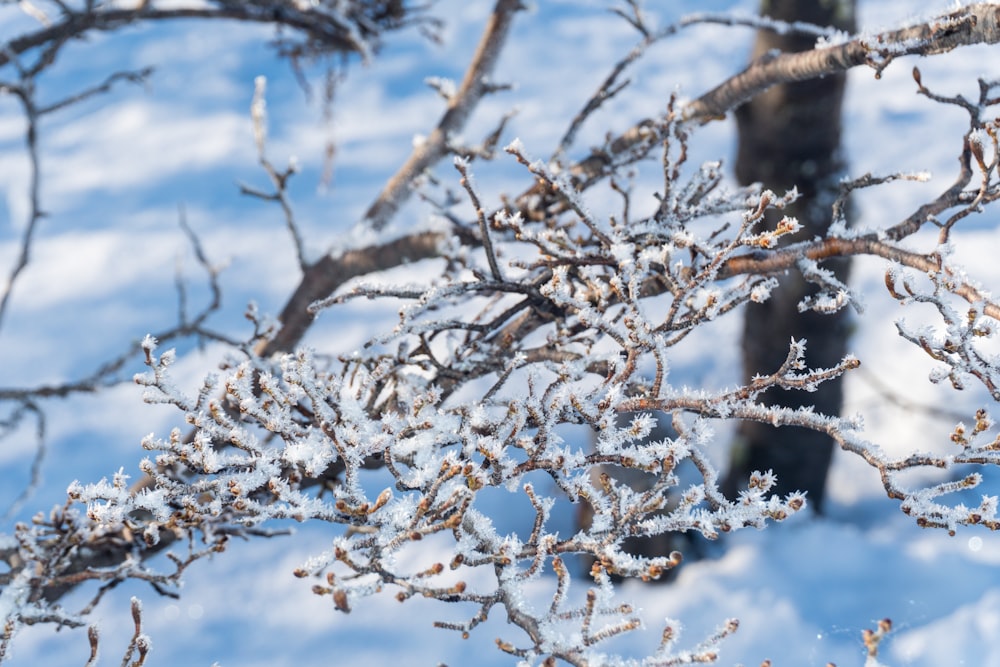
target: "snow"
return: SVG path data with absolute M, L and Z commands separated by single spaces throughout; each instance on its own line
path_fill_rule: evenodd
M 685 561 L 671 585 L 628 585 L 621 596 L 642 611 L 648 627 L 619 641 L 633 642 L 635 652 L 655 650 L 664 618 L 680 619 L 678 645 L 692 648 L 732 617 L 741 627 L 721 644 L 720 664 L 854 665 L 865 662 L 861 632 L 888 616 L 895 626 L 879 655 L 885 665 L 1000 665 L 1000 537 L 961 527 L 955 535 L 919 529 L 881 491 L 875 472 L 842 453 L 831 475 L 832 503 L 825 517 L 798 516 L 762 531 L 743 531 L 707 546 L 707 558 Z M 293 283 L 293 264 L 273 263 L 279 230 L 270 211 L 240 207 L 221 194 L 234 180 L 230 167 L 254 164 L 248 111 L 256 72 L 226 63 L 222 77 L 228 91 L 245 98 L 232 108 L 208 108 L 206 81 L 186 81 L 174 99 L 136 97 L 55 126 L 50 137 L 49 194 L 59 213 L 83 208 L 78 239 L 53 232 L 38 248 L 66 270 L 88 255 L 88 264 L 62 274 L 31 274 L 5 337 L 11 384 L 49 375 L 66 376 L 81 363 L 63 352 L 75 346 L 50 332 L 56 314 L 81 316 L 93 305 L 79 300 L 86 293 L 111 301 L 142 289 L 142 268 L 156 267 L 167 282 L 178 243 L 169 244 L 174 199 L 194 198 L 190 213 L 204 221 L 211 255 L 239 257 L 231 278 L 234 322 L 250 295 L 272 315 Z M 294 539 L 253 540 L 190 568 L 181 600 L 160 599 L 147 587 L 128 585 L 110 593 L 99 609 L 104 655 L 114 659 L 132 634 L 127 598 L 136 593 L 145 601 L 145 632 L 155 643 L 151 664 L 327 665 L 332 651 L 346 664 L 513 664 L 492 642 L 515 632 L 498 611 L 467 640 L 430 624 L 437 619 L 463 620 L 462 613 L 419 599 L 400 604 L 389 590 L 352 602 L 352 614 L 342 615 L 291 574 L 297 567 L 322 565 L 333 538 L 321 528 L 305 526 Z M 380 184 L 440 110 L 433 99 L 398 85 L 418 52 L 435 73 L 427 79 L 445 95 L 456 72 L 446 53 L 413 42 L 379 56 L 344 83 L 335 108 L 339 153 L 334 188 L 339 219 L 330 223 L 331 199 L 315 192 L 320 127 L 292 100 L 302 100 L 285 70 L 268 70 L 271 155 L 302 155 L 301 218 L 310 238 L 339 243 L 364 205 L 365 195 Z M 940 108 L 915 94 L 907 62 L 897 62 L 876 85 L 867 71 L 852 74 L 847 127 L 854 172 L 932 169 L 931 190 L 905 184 L 875 188 L 882 203 L 860 209 L 875 224 L 907 215 L 928 191 L 939 191 L 953 176 L 957 120 L 937 121 Z M 608 25 L 597 3 L 552 3 L 553 11 L 573 14 L 554 30 L 589 46 L 558 59 L 564 44 L 536 26 L 527 29 L 497 75 L 519 81 L 516 97 L 489 98 L 467 136 L 479 136 L 501 110 L 518 103 L 525 111 L 512 122 L 512 152 L 539 154 L 555 126 L 592 90 L 610 57 L 628 52 L 633 36 Z M 174 416 L 139 404 L 137 390 L 106 393 L 107 413 L 131 415 L 134 425 L 93 416 L 91 399 L 70 399 L 50 430 L 55 450 L 47 462 L 46 483 L 28 507 L 42 509 L 59 502 L 70 479 L 80 479 L 79 492 L 121 466 L 122 440 L 129 441 L 136 462 L 122 473 L 136 474 L 144 434 L 169 432 Z M 710 27 L 669 39 L 636 76 L 634 97 L 609 104 L 603 118 L 654 112 L 679 82 L 685 95 L 694 95 L 737 68 L 751 36 L 738 28 Z M 867 369 L 913 399 L 973 414 L 982 393 L 954 396 L 927 384 L 928 363 L 907 351 L 891 324 L 899 309 L 891 298 L 868 297 L 853 346 Z M 946 448 L 953 423 L 882 403 L 867 415 L 865 436 L 895 451 Z M 670 372 L 700 387 L 700 373 L 728 373 L 718 385 L 735 382 L 737 321 L 731 316 L 716 324 L 713 338 L 686 341 L 690 351 Z M 83 664 L 89 651 L 84 633 L 25 628 L 11 652 L 11 665 Z M 983 69 L 982 51 L 959 52 L 921 66 L 925 83 L 976 89 L 969 72 Z M 10 227 L 20 226 L 25 209 L 17 133 L 0 142 Z M 482 9 L 458 0 L 440 3 L 450 38 L 469 46 Z M 959 237 L 973 247 L 970 263 L 987 286 L 1000 281 L 994 258 L 994 228 Z M 179 350 L 172 370 L 183 393 L 193 395 L 215 356 Z M 862 1 L 862 10 L 880 26 L 896 24 L 912 11 L 912 3 Z M 369 332 L 364 313 L 318 326 L 316 336 L 352 336 L 360 344 Z M 883 266 L 859 263 L 851 287 L 854 293 L 883 295 Z M 98 338 L 109 351 L 158 327 L 145 321 Z M 333 453 L 304 439 L 287 457 L 319 468 Z M 708 129 L 704 159 L 730 155 L 731 128 Z M 872 385 L 851 377 L 848 404 L 861 409 L 878 401 Z M 149 220 L 149 203 L 160 207 L 143 249 L 129 243 L 130 224 Z M 477 181 L 491 193 L 519 180 L 477 165 Z M 25 447 L 3 473 L 7 489 L 20 482 L 33 452 Z M 500 539 L 520 526 L 516 516 L 496 526 L 479 507 L 480 531 Z M 409 499 L 395 496 L 383 509 L 401 523 L 415 509 Z M 752 9 L 754 2 L 675 3 L 681 9 Z M 555 579 L 548 573 L 530 582 L 536 606 L 551 594 Z M 196 45 L 231 41 L 241 54 L 259 46 L 243 37 L 203 36 Z M 134 197 L 135 213 L 103 210 L 109 195 Z M 17 579 L 0 594 L 0 612 L 23 591 Z M 599 121 L 584 128 L 584 145 L 600 143 Z M 615 246 L 618 261 L 636 261 L 633 247 Z M 988 473 L 979 490 L 994 493 L 1000 479 Z M 150 492 L 140 505 L 157 513 L 161 500 Z M 217 168 L 206 191 L 191 185 Z M 130 194 L 165 182 L 170 192 Z M 11 255 L 14 234 L 3 237 L 3 258 Z M 430 540 L 415 548 L 425 557 L 436 553 Z M 572 535 L 572 516 L 552 516 Z M 685 368 L 686 359 L 707 359 L 697 369 Z M 167 291 L 159 299 L 172 314 L 174 305 Z M 165 44 L 151 35 L 147 53 Z M 761 284 L 754 294 L 763 299 L 771 284 Z M 125 315 L 109 320 L 125 328 Z

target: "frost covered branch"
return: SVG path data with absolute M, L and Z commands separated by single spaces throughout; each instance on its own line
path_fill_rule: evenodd
M 961 138 L 959 176 L 939 197 L 875 229 L 851 229 L 844 212 L 847 193 L 907 176 L 866 176 L 844 183 L 828 235 L 800 240 L 801 224 L 787 213 L 799 193 L 728 187 L 720 162 L 687 163 L 700 120 L 723 112 L 774 83 L 822 75 L 860 63 L 882 69 L 898 55 L 940 53 L 960 44 L 997 41 L 996 7 L 976 4 L 928 24 L 760 62 L 691 105 L 671 99 L 662 118 L 647 120 L 573 164 L 568 157 L 581 124 L 622 88 L 621 73 L 656 38 L 635 2 L 620 14 L 643 35 L 642 45 L 619 62 L 541 161 L 518 139 L 498 155 L 521 174 L 520 195 L 491 199 L 476 184 L 476 159 L 491 159 L 504 122 L 480 151 L 459 149 L 455 137 L 484 95 L 497 89 L 491 78 L 520 2 L 498 0 L 459 88 L 435 83 L 448 105 L 434 130 L 376 196 L 360 224 L 383 231 L 429 169 L 451 153 L 463 201 L 436 204 L 445 224 L 308 261 L 308 245 L 295 223 L 287 183 L 294 169 L 278 170 L 266 157 L 263 79 L 259 81 L 252 110 L 258 157 L 274 191 L 243 190 L 281 204 L 303 276 L 271 332 L 251 309 L 256 338 L 248 345 L 232 341 L 226 362 L 189 393 L 173 376 L 177 353 L 150 335 L 135 346 L 149 368 L 135 377 L 149 403 L 171 406 L 181 427 L 143 439 L 142 481 L 132 487 L 124 469 L 97 483 L 74 482 L 66 504 L 19 525 L 0 545 L 8 571 L 0 575 L 0 604 L 7 622 L 0 658 L 19 627 L 36 622 L 78 627 L 106 592 L 126 579 L 144 582 L 162 595 L 176 596 L 185 570 L 239 537 L 269 536 L 276 521 L 312 522 L 329 531 L 329 545 L 294 571 L 344 614 L 387 591 L 401 603 L 424 597 L 460 607 L 464 620 L 437 620 L 436 627 L 468 637 L 498 608 L 509 621 L 495 645 L 526 663 L 673 665 L 713 662 L 733 620 L 690 650 L 678 647 L 676 624 L 669 622 L 643 659 L 613 653 L 613 638 L 640 630 L 646 620 L 616 584 L 617 578 L 660 581 L 683 562 L 680 551 L 635 555 L 624 546 L 630 538 L 691 533 L 713 540 L 738 529 L 782 521 L 806 508 L 804 493 L 777 494 L 772 470 L 753 471 L 741 493 L 723 494 L 714 462 L 728 425 L 755 422 L 821 432 L 869 464 L 890 497 L 922 527 L 1000 526 L 995 496 L 968 507 L 957 494 L 982 484 L 978 471 L 923 487 L 911 485 L 914 471 L 997 465 L 1000 437 L 987 407 L 953 431 L 951 453 L 890 456 L 863 434 L 862 419 L 773 406 L 768 391 L 810 392 L 860 366 L 852 355 L 821 369 L 805 363 L 806 340 L 789 340 L 787 358 L 741 385 L 689 387 L 674 369 L 687 341 L 750 302 L 766 301 L 786 271 L 798 271 L 819 290 L 798 307 L 826 314 L 850 304 L 862 312 L 861 298 L 823 265 L 832 258 L 864 254 L 886 260 L 886 288 L 903 305 L 931 305 L 936 324 L 916 327 L 900 319 L 897 331 L 938 363 L 930 379 L 960 388 L 973 379 L 1000 401 L 1000 366 L 989 350 L 1000 320 L 1000 304 L 953 260 L 952 243 L 963 222 L 1000 196 L 996 82 L 981 81 L 978 101 L 933 93 L 915 73 L 917 92 L 936 103 L 956 105 L 969 113 L 969 129 Z M 301 47 L 368 52 L 382 28 L 395 24 L 394 3 L 346 3 L 363 12 L 346 18 L 334 10 L 345 3 L 214 3 L 200 11 L 264 21 L 262 12 L 283 9 L 268 22 L 301 29 Z M 88 4 L 91 18 L 66 9 L 9 49 L 0 66 L 36 48 L 42 65 L 68 37 L 181 11 L 145 4 L 126 14 Z M 361 299 L 397 306 L 396 320 L 376 323 L 364 346 L 314 352 L 299 344 L 316 317 L 334 317 Z M 95 389 L 125 367 L 118 359 L 79 383 L 0 393 L 31 415 L 39 399 Z M 182 221 L 211 285 L 210 307 L 189 319 L 182 289 L 180 325 L 163 335 L 209 336 L 204 320 L 219 304 L 222 290 L 197 238 Z M 629 190 L 625 168 L 652 171 L 661 190 L 643 199 Z M 54 603 L 84 585 L 95 594 L 80 613 L 64 612 Z M 496 507 L 517 508 L 527 519 L 519 529 L 498 529 Z M 584 507 L 593 519 L 570 534 L 553 519 Z M 134 602 L 135 634 L 129 649 L 141 665 L 148 646 Z M 421 266 L 407 282 L 392 285 L 382 272 L 409 262 Z M 650 483 L 637 488 L 616 477 L 619 470 L 646 476 Z M 570 576 L 576 558 L 593 564 L 582 580 Z M 27 101 L 24 113 L 34 122 L 33 98 L 21 89 L 7 90 Z M 864 639 L 872 656 L 888 627 Z M 621 212 L 607 214 L 607 201 L 621 202 Z M 769 22 L 768 29 L 812 30 Z M 671 427 L 667 436 L 654 429 L 661 419 Z M 378 11 L 384 25 L 361 10 Z
M 765 299 L 772 279 L 757 276 L 718 286 L 718 273 L 729 257 L 776 242 L 755 229 L 765 212 L 791 200 L 765 191 L 743 201 L 739 225 L 696 236 L 687 225 L 718 214 L 721 200 L 738 210 L 740 201 L 704 185 L 714 177 L 711 167 L 674 186 L 688 204 L 682 220 L 669 205 L 656 217 L 623 225 L 600 219 L 516 143 L 508 149 L 532 174 L 566 197 L 560 225 L 526 220 L 516 212 L 497 212 L 490 224 L 498 242 L 478 257 L 463 251 L 449 258 L 447 272 L 427 289 L 363 285 L 314 307 L 327 310 L 355 297 L 405 299 L 398 324 L 360 353 L 342 356 L 329 367 L 304 350 L 273 362 L 251 355 L 220 377 L 210 377 L 196 397 L 179 394 L 169 377 L 173 354 L 156 355 L 148 339 L 147 400 L 175 405 L 195 431 L 189 438 L 176 429 L 168 439 L 147 439 L 143 446 L 158 453 L 142 467 L 155 483 L 132 495 L 117 481 L 73 488 L 73 498 L 88 505 L 88 515 L 111 534 L 139 534 L 151 549 L 165 536 L 226 535 L 281 518 L 341 525 L 332 549 L 303 565 L 298 576 L 320 578 L 314 589 L 346 613 L 385 586 L 396 588 L 399 601 L 425 596 L 478 608 L 465 623 L 441 623 L 441 627 L 468 634 L 499 604 L 528 639 L 499 638 L 499 648 L 526 659 L 558 658 L 577 665 L 593 664 L 601 640 L 640 627 L 630 604 L 616 602 L 610 576 L 657 580 L 682 561 L 679 552 L 650 557 L 626 553 L 621 546 L 628 537 L 697 531 L 711 540 L 726 532 L 784 519 L 805 507 L 803 495 L 773 496 L 774 474 L 759 470 L 736 499 L 723 496 L 709 454 L 719 420 L 751 420 L 822 431 L 869 462 L 881 475 L 887 491 L 924 525 L 996 524 L 993 506 L 945 506 L 937 498 L 979 483 L 977 477 L 916 491 L 902 486 L 897 474 L 915 467 L 994 462 L 989 446 L 976 442 L 962 454 L 947 458 L 918 455 L 890 460 L 860 435 L 859 425 L 848 419 L 768 406 L 760 398 L 770 387 L 804 392 L 857 366 L 850 357 L 832 369 L 806 369 L 803 342 L 792 342 L 785 364 L 745 386 L 722 391 L 690 390 L 673 386 L 669 368 L 672 349 L 692 331 L 750 299 Z M 536 517 L 529 532 L 500 534 L 480 508 L 485 492 L 526 497 Z M 582 606 L 571 602 L 564 558 L 571 553 L 591 556 L 593 583 Z M 548 527 L 557 504 L 587 504 L 595 516 L 590 526 L 566 537 Z M 597 471 L 609 465 L 655 475 L 655 483 L 639 491 Z M 676 652 L 667 643 L 649 664 L 684 664 L 699 653 Z M 649 439 L 656 413 L 670 415 L 676 436 L 659 440 Z M 584 425 L 596 435 L 594 450 L 564 437 L 565 427 Z M 538 605 L 538 588 L 546 571 L 556 574 L 557 589 L 549 605 Z M 679 471 L 687 466 L 702 478 L 682 491 Z M 389 482 L 369 482 L 373 462 L 390 474 Z M 419 546 L 433 541 L 444 549 L 426 555 Z M 590 630 L 596 616 L 606 624 L 600 633 Z M 541 353 L 544 348 L 560 350 L 561 359 Z

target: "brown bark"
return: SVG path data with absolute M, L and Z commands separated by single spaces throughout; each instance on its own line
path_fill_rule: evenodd
M 842 73 L 821 78 L 773 86 L 737 110 L 739 141 L 735 170 L 740 183 L 760 182 L 779 193 L 796 186 L 802 196 L 786 213 L 797 218 L 804 228 L 799 238 L 823 237 L 831 222 L 831 208 L 844 167 L 841 150 L 841 111 L 846 76 Z M 846 353 L 849 322 L 845 309 L 833 315 L 798 312 L 797 305 L 813 289 L 795 272 L 784 276 L 769 300 L 761 304 L 749 304 L 745 315 L 743 335 L 744 379 L 771 372 L 785 360 L 790 339 L 807 339 L 809 367 L 834 367 Z M 743 422 L 738 432 L 731 465 L 722 488 L 729 495 L 735 494 L 754 470 L 773 470 L 778 477 L 778 494 L 805 490 L 814 509 L 821 512 L 834 443 L 823 433 L 790 427 L 778 429 L 762 423 Z M 762 0 L 762 12 L 776 19 L 834 26 L 841 30 L 854 31 L 855 0 L 804 3 L 797 0 Z M 842 382 L 837 380 L 822 384 L 814 393 L 770 391 L 763 398 L 764 402 L 794 408 L 811 404 L 819 413 L 839 414 L 842 403 Z M 814 37 L 761 31 L 752 53 L 755 61 L 776 49 L 786 52 L 803 52 L 814 48 Z M 842 282 L 846 280 L 849 266 L 846 259 L 827 262 Z
M 725 81 L 686 106 L 682 116 L 687 120 L 708 120 L 723 115 L 741 103 L 749 101 L 772 86 L 786 83 L 820 79 L 862 65 L 870 65 L 879 75 L 894 59 L 908 55 L 926 56 L 944 53 L 959 47 L 974 44 L 994 44 L 1000 42 L 1000 7 L 989 2 L 967 6 L 924 23 L 863 38 L 856 38 L 842 44 L 813 49 L 811 38 L 773 35 L 775 42 L 785 40 L 791 45 L 798 38 L 801 50 L 758 59 L 739 74 Z M 786 2 L 782 0 L 762 0 L 762 7 L 771 17 L 779 18 L 778 10 L 821 18 L 823 13 L 831 17 L 830 25 L 838 26 L 838 10 L 842 21 L 846 15 L 838 7 L 852 5 L 855 0 L 814 0 L 810 2 Z M 844 25 L 854 25 L 853 15 Z

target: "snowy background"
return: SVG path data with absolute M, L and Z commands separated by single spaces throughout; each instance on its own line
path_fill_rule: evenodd
M 251 332 L 242 315 L 249 301 L 275 315 L 299 279 L 295 255 L 278 207 L 240 195 L 238 183 L 265 187 L 265 174 L 257 167 L 249 114 L 254 77 L 267 75 L 271 159 L 280 166 L 293 155 L 303 168 L 290 188 L 311 259 L 339 244 L 350 244 L 352 226 L 410 150 L 414 136 L 428 132 L 442 111 L 441 98 L 420 83 L 425 76 L 460 78 L 492 2 L 438 0 L 433 13 L 446 19 L 443 45 L 433 45 L 413 31 L 390 36 L 386 49 L 368 66 L 354 66 L 338 89 L 330 120 L 265 44 L 273 33 L 259 27 L 181 22 L 136 28 L 69 46 L 55 69 L 40 81 L 43 100 L 52 101 L 101 80 L 111 69 L 157 67 L 145 87 L 123 87 L 46 119 L 41 126 L 44 218 L 31 264 L 18 285 L 0 332 L 0 388 L 40 386 L 84 376 L 146 333 L 173 325 L 176 315 L 175 271 L 181 266 L 194 308 L 208 297 L 202 274 L 177 223 L 180 206 L 221 274 L 226 301 L 211 325 L 240 339 Z M 860 631 L 889 616 L 895 628 L 880 657 L 886 665 L 1000 665 L 1000 538 L 975 529 L 952 536 L 918 529 L 884 496 L 876 473 L 861 461 L 838 454 L 831 477 L 828 516 L 730 536 L 704 561 L 685 563 L 671 586 L 628 586 L 623 595 L 645 611 L 651 630 L 627 636 L 639 652 L 654 645 L 664 616 L 684 623 L 683 643 L 693 645 L 731 616 L 741 619 L 741 629 L 723 645 L 720 664 L 855 665 L 865 662 Z M 129 584 L 111 592 L 95 613 L 104 631 L 104 665 L 115 662 L 131 631 L 127 600 L 134 594 L 144 598 L 146 631 L 155 643 L 150 665 L 448 665 L 506 665 L 514 662 L 492 645 L 506 625 L 499 609 L 467 641 L 430 623 L 463 615 L 437 602 L 396 602 L 389 591 L 344 616 L 292 575 L 293 568 L 330 545 L 326 528 L 306 528 L 295 537 L 234 544 L 223 554 L 190 569 L 181 601 L 163 599 L 147 588 Z M 495 78 L 518 85 L 483 102 L 466 133 L 470 143 L 484 137 L 507 110 L 519 108 L 502 141 L 519 137 L 532 155 L 548 155 L 567 122 L 637 39 L 633 29 L 606 13 L 607 1 L 540 0 L 532 13 L 519 16 Z M 859 196 L 860 224 L 894 223 L 952 182 L 966 118 L 915 94 L 908 58 L 891 66 L 879 82 L 865 69 L 850 74 L 845 128 L 852 173 L 930 170 L 930 183 L 889 185 Z M 899 308 L 885 293 L 881 263 L 858 261 L 853 284 L 866 295 L 867 311 L 858 319 L 853 349 L 865 368 L 849 378 L 847 410 L 864 413 L 869 437 L 892 453 L 946 448 L 956 418 L 934 416 L 918 406 L 936 406 L 969 418 L 987 397 L 972 390 L 958 395 L 927 383 L 928 358 L 894 334 Z M 164 434 L 178 422 L 175 411 L 142 405 L 140 389 L 127 382 L 99 393 L 45 402 L 47 447 L 42 486 L 2 527 L 63 502 L 70 481 L 94 481 L 123 468 L 137 476 L 143 435 Z M 754 36 L 745 28 L 700 25 L 656 45 L 632 73 L 632 87 L 585 126 L 581 147 L 662 110 L 671 91 L 693 98 L 740 69 Z M 10 96 L 0 98 L 0 268 L 14 265 L 29 207 L 22 118 Z M 674 381 L 719 386 L 736 381 L 738 316 L 729 316 L 708 336 L 689 342 L 685 359 L 676 362 Z M 997 79 L 997 49 L 976 47 L 920 63 L 924 83 L 941 94 L 977 94 L 976 78 Z M 84 633 L 27 628 L 14 645 L 11 665 L 83 665 L 89 653 Z M 1000 284 L 994 211 L 964 222 L 957 246 L 972 275 L 988 286 Z M 0 511 L 22 493 L 35 452 L 33 423 L 0 442 Z M 362 303 L 321 319 L 305 342 L 320 349 L 361 344 L 376 317 Z M 872 31 L 952 7 L 943 3 L 861 0 L 860 25 Z M 661 26 L 690 11 L 754 11 L 756 0 L 681 0 L 648 4 Z M 735 130 L 729 121 L 712 124 L 695 136 L 692 161 L 731 157 Z M 523 173 L 505 163 L 476 169 L 486 199 L 522 189 Z M 194 385 L 221 355 L 216 346 L 181 345 L 177 374 Z M 323 184 L 324 145 L 332 139 L 337 147 L 332 181 Z M 402 227 L 418 224 L 427 212 L 414 202 L 395 221 Z M 9 11 L 0 26 L 6 40 L 28 23 Z M 1000 493 L 1000 475 L 988 473 L 984 493 Z M 903 408 L 884 399 L 885 389 L 913 403 Z M 86 599 L 77 595 L 65 601 L 71 609 Z

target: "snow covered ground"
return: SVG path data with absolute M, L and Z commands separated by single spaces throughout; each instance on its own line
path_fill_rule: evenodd
M 255 159 L 248 111 L 255 75 L 268 74 L 272 159 L 279 164 L 294 154 L 304 168 L 292 185 L 299 222 L 315 254 L 342 240 L 384 181 L 440 113 L 440 99 L 417 82 L 430 75 L 459 78 L 491 2 L 441 0 L 434 11 L 447 19 L 444 46 L 434 46 L 412 33 L 397 37 L 369 67 L 354 67 L 337 92 L 331 123 L 324 123 L 284 64 L 276 64 L 261 44 L 270 34 L 259 29 L 179 24 L 96 38 L 91 44 L 75 45 L 47 83 L 52 99 L 100 78 L 109 66 L 159 66 L 145 90 L 125 89 L 76 107 L 46 123 L 41 136 L 47 212 L 32 265 L 19 286 L 0 334 L 2 386 L 32 386 L 82 375 L 130 341 L 170 324 L 175 315 L 174 266 L 181 261 L 195 302 L 206 297 L 188 247 L 176 224 L 180 204 L 213 261 L 226 263 L 220 328 L 246 335 L 242 313 L 249 299 L 274 314 L 297 281 L 294 254 L 277 209 L 240 196 L 235 182 L 264 183 Z M 656 645 L 663 618 L 678 619 L 685 629 L 680 643 L 693 646 L 730 617 L 740 618 L 740 630 L 724 643 L 719 664 L 862 665 L 865 659 L 860 632 L 888 616 L 895 627 L 878 658 L 886 665 L 1000 667 L 1000 537 L 975 529 L 954 535 L 919 529 L 882 493 L 877 474 L 861 461 L 839 453 L 832 472 L 829 515 L 732 535 L 701 561 L 685 563 L 670 586 L 627 586 L 623 595 L 645 611 L 650 630 L 627 636 L 637 652 Z M 399 605 L 388 591 L 342 616 L 291 571 L 330 543 L 324 527 L 306 527 L 295 538 L 234 544 L 225 554 L 191 568 L 182 600 L 159 599 L 150 589 L 126 584 L 109 594 L 95 613 L 105 630 L 104 659 L 113 663 L 129 637 L 128 597 L 144 598 L 146 631 L 155 641 L 150 665 L 434 665 L 508 665 L 512 660 L 494 648 L 493 638 L 510 631 L 498 611 L 466 641 L 430 622 L 462 615 L 436 602 L 412 601 Z M 546 155 L 566 122 L 635 40 L 633 30 L 604 13 L 605 1 L 540 0 L 534 14 L 520 17 L 496 78 L 517 83 L 516 90 L 487 99 L 466 134 L 480 138 L 511 106 L 520 108 L 504 138 L 519 137 L 532 153 Z M 879 82 L 865 69 L 850 74 L 846 128 L 852 173 L 931 170 L 932 182 L 893 184 L 859 196 L 861 223 L 901 219 L 952 180 L 965 121 L 960 113 L 916 95 L 909 58 L 890 67 Z M 931 415 L 919 405 L 934 405 L 969 417 L 989 398 L 973 390 L 959 395 L 927 383 L 927 356 L 897 337 L 892 321 L 901 314 L 884 290 L 882 264 L 858 261 L 853 284 L 866 295 L 867 312 L 858 319 L 853 348 L 866 369 L 848 381 L 848 409 L 865 414 L 869 438 L 893 453 L 946 448 L 955 420 Z M 175 413 L 141 405 L 139 389 L 128 384 L 46 405 L 49 448 L 42 486 L 16 516 L 21 519 L 62 502 L 68 482 L 97 480 L 123 467 L 137 476 L 141 436 L 175 426 Z M 740 69 L 753 37 L 747 29 L 703 25 L 657 45 L 635 70 L 633 86 L 585 127 L 582 145 L 597 144 L 606 128 L 621 129 L 662 109 L 671 90 L 694 97 Z M 7 206 L 0 218 L 0 266 L 11 266 L 27 208 L 26 169 L 19 116 L 9 96 L 0 99 L 0 186 Z M 926 85 L 944 94 L 976 94 L 976 76 L 997 79 L 996 47 L 967 49 L 920 63 Z M 29 627 L 14 646 L 11 665 L 83 665 L 89 652 L 84 634 Z M 721 336 L 734 341 L 739 320 L 731 316 L 674 368 L 697 382 L 735 382 L 738 347 L 718 344 Z M 1000 284 L 1000 265 L 995 260 L 997 213 L 990 212 L 968 223 L 956 243 L 971 272 L 987 286 Z M 30 426 L 0 446 L 0 509 L 21 491 L 35 448 Z M 875 30 L 954 6 L 894 0 L 861 0 L 861 25 Z M 662 25 L 690 11 L 754 10 L 754 0 L 680 0 L 648 4 Z M 729 158 L 734 148 L 731 123 L 714 123 L 695 138 L 695 159 Z M 360 314 L 355 321 L 321 321 L 307 342 L 320 348 L 330 339 L 362 342 L 369 331 Z M 178 374 L 195 384 L 219 351 L 181 348 Z M 501 168 L 477 176 L 487 198 L 519 187 L 521 172 Z M 322 187 L 323 145 L 332 136 L 338 149 L 332 183 Z M 884 399 L 885 388 L 919 406 L 899 407 Z M 992 473 L 981 492 L 1000 493 L 1000 474 Z M 422 213 L 414 204 L 402 219 L 413 223 Z

